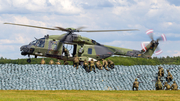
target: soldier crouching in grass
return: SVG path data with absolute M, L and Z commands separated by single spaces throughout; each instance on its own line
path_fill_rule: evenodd
M 133 92 L 135 87 L 137 92 L 138 91 L 139 83 L 137 80 L 137 78 L 136 78 L 133 84 L 132 91 L 133 89 Z

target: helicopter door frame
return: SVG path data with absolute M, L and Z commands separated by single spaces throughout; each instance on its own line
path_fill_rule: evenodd
M 70 56 L 70 57 L 74 57 L 77 53 L 77 44 L 73 43 L 74 44 L 69 44 L 63 43 L 63 46 L 67 49 L 68 49 Z M 63 50 L 64 50 L 62 46 L 62 54 L 64 54 Z M 70 46 L 70 50 L 68 46 L 68 44 Z

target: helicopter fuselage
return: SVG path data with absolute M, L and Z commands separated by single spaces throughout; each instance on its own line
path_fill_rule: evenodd
M 74 56 L 76 55 L 79 57 L 80 61 L 84 61 L 85 59 L 89 61 L 91 60 L 89 59 L 94 59 L 94 61 L 95 61 L 107 58 L 113 55 L 120 55 L 134 57 L 147 57 L 145 58 L 151 57 L 156 47 L 152 48 L 153 49 L 149 48 L 146 52 L 143 51 L 135 50 L 124 48 L 117 47 L 105 45 L 103 45 L 99 43 L 94 40 L 75 34 L 68 35 L 63 42 L 61 42 L 65 34 L 61 34 L 63 35 L 48 35 L 43 38 L 37 39 L 29 44 L 30 45 L 25 45 L 20 48 L 21 52 L 21 55 L 29 55 L 27 56 L 34 55 L 35 57 L 39 56 L 55 58 L 63 60 L 72 61 L 73 61 Z M 64 45 L 71 45 L 73 48 L 72 53 L 67 56 L 63 55 L 64 51 L 63 51 L 65 47 Z

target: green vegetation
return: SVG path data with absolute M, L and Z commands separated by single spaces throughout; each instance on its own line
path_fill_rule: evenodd
M 112 57 L 106 58 L 112 60 L 115 64 L 116 65 L 123 65 L 127 66 L 134 65 L 154 65 L 167 64 L 172 65 L 170 64 L 180 65 L 180 57 L 166 57 L 166 58 L 164 57 L 160 58 L 154 57 L 151 59 L 141 58 L 125 57 L 117 56 Z M 29 64 L 25 61 L 28 59 L 19 59 L 11 60 L 13 59 L 8 59 L 1 57 L 0 60 L 0 64 L 10 63 L 17 64 Z M 31 64 L 40 64 L 42 59 L 43 58 L 34 58 L 30 59 L 32 60 Z M 44 58 L 46 62 L 46 64 L 49 64 L 49 62 L 51 59 L 55 62 L 58 60 L 54 58 Z M 68 62 L 71 66 L 73 63 L 69 61 Z M 62 61 L 61 59 L 61 63 L 65 63 Z
M 0 101 L 40 101 L 77 101 L 81 100 L 96 101 L 130 101 L 134 100 L 141 101 L 143 100 L 148 101 L 179 101 L 180 99 L 180 91 L 163 91 L 165 90 L 157 91 L 88 91 L 70 90 L 52 91 L 41 91 L 25 90 L 21 91 L 13 90 L 0 90 Z

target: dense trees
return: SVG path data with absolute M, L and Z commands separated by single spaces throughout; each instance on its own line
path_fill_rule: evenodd
M 167 64 L 173 64 L 180 65 L 180 56 L 176 57 L 168 57 L 170 56 L 164 57 L 159 57 L 161 58 L 154 57 L 151 59 L 142 58 L 126 57 L 116 56 L 111 57 L 107 58 L 111 60 L 116 64 L 114 65 L 124 65 L 128 66 L 133 65 L 152 65 Z M 17 64 L 29 64 L 25 61 L 28 59 L 8 59 L 1 57 L 0 60 L 0 64 L 10 63 Z M 43 58 L 32 58 L 31 64 L 39 64 L 41 63 L 41 59 Z M 55 63 L 57 60 L 58 59 L 50 58 L 44 58 L 44 59 L 46 62 L 46 64 L 49 64 L 49 61 L 52 59 Z M 72 64 L 72 62 L 68 61 L 71 66 Z M 63 64 L 63 62 L 61 59 L 61 63 Z

